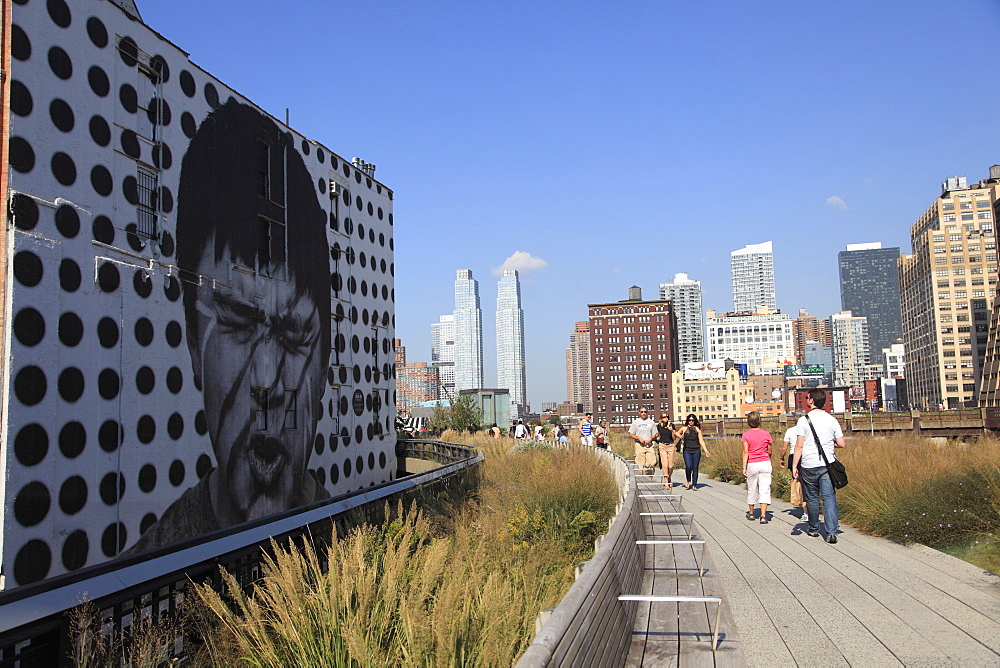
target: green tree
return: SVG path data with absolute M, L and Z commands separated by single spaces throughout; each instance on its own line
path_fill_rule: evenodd
M 561 423 L 561 418 L 558 416 L 554 415 L 548 418 L 548 423 L 555 425 L 560 425 Z
M 482 418 L 482 411 L 478 404 L 476 394 L 460 394 L 450 405 L 434 407 L 433 413 L 428 422 L 428 429 L 440 433 L 447 429 L 451 429 L 456 431 L 473 433 L 483 429 Z

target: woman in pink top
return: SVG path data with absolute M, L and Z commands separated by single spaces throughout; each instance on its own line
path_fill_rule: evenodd
M 749 508 L 745 516 L 749 520 L 754 520 L 754 504 L 760 504 L 760 524 L 768 524 L 767 508 L 771 501 L 770 494 L 771 476 L 772 478 L 771 452 L 772 438 L 769 432 L 760 428 L 761 420 L 758 411 L 751 411 L 746 418 L 750 429 L 742 435 L 743 451 L 743 473 L 747 479 L 747 501 Z

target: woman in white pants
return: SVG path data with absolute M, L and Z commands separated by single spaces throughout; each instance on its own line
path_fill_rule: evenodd
M 771 455 L 772 438 L 769 432 L 760 428 L 761 420 L 758 411 L 751 411 L 746 418 L 750 429 L 742 435 L 743 451 L 743 473 L 747 479 L 747 502 L 749 509 L 746 514 L 746 519 L 753 521 L 755 505 L 760 504 L 760 524 L 768 524 L 767 508 L 771 501 L 770 490 L 772 474 Z

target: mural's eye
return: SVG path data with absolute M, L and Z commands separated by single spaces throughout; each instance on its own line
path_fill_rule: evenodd
M 304 354 L 315 338 L 316 334 L 315 329 L 311 321 L 302 321 L 296 318 L 282 317 L 275 326 L 277 336 L 282 346 L 286 351 L 297 354 Z
M 247 342 L 253 333 L 257 323 L 262 320 L 260 310 L 252 305 L 239 302 L 216 294 L 214 301 L 216 320 L 222 333 L 235 335 L 241 343 Z

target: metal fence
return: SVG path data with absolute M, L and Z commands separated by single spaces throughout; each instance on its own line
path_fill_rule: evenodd
M 483 455 L 473 447 L 441 442 L 398 440 L 397 458 L 428 459 L 442 465 L 435 469 L 334 498 L 304 510 L 287 513 L 273 520 L 201 537 L 146 554 L 121 559 L 9 591 L 0 592 L 0 667 L 70 665 L 70 610 L 86 600 L 100 613 L 101 635 L 128 638 L 140 622 L 157 622 L 164 617 L 173 618 L 191 582 L 210 582 L 219 592 L 223 590 L 220 567 L 230 572 L 243 587 L 251 587 L 260 577 L 265 555 L 271 554 L 272 540 L 285 547 L 293 541 L 317 542 L 337 531 L 341 533 L 363 521 L 379 522 L 387 503 L 406 500 L 423 492 L 467 483 L 476 474 Z M 181 638 L 173 646 L 177 657 L 187 654 Z

